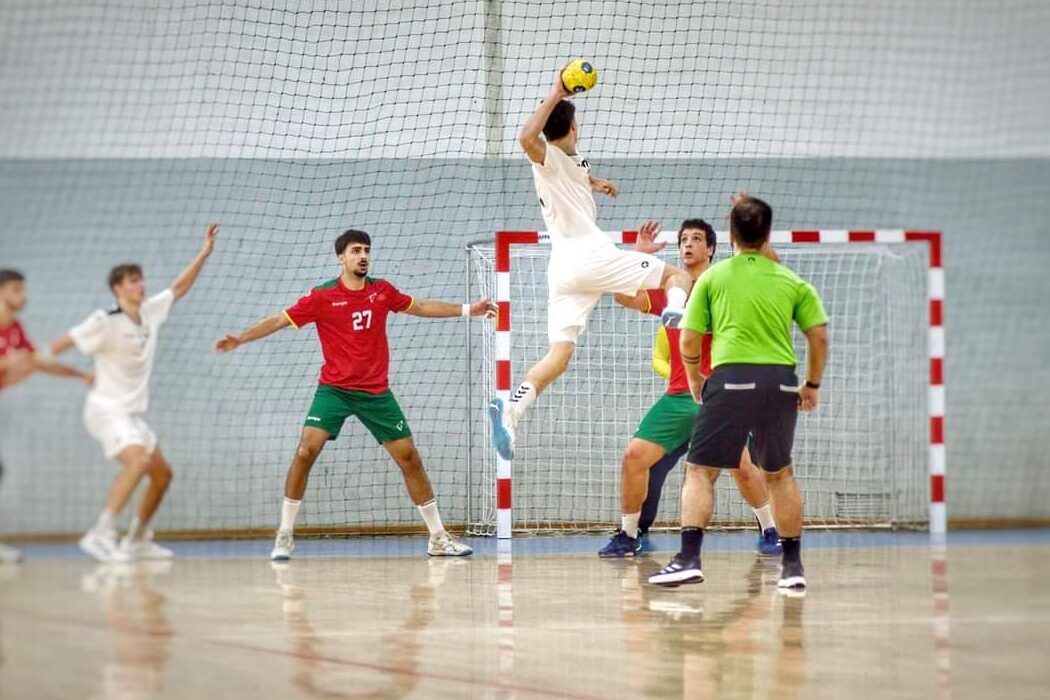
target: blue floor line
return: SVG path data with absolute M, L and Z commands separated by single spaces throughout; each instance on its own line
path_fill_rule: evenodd
M 402 557 L 425 556 L 426 539 L 422 537 L 370 537 L 341 539 L 302 539 L 296 542 L 295 557 Z M 929 533 L 913 532 L 807 531 L 804 536 L 804 547 L 815 549 L 909 547 L 928 547 L 931 541 Z M 164 544 L 175 551 L 177 557 L 188 559 L 266 559 L 273 542 L 268 540 L 178 541 Z M 580 535 L 576 536 L 523 537 L 512 540 L 513 555 L 596 554 L 609 538 L 604 535 Z M 948 547 L 1043 545 L 1050 544 L 1050 527 L 1045 529 L 965 531 L 949 533 L 947 540 Z M 704 541 L 704 552 L 754 551 L 757 532 L 716 532 L 708 533 Z M 27 560 L 86 558 L 73 543 L 27 544 L 21 548 Z M 651 541 L 655 552 L 671 553 L 678 548 L 678 536 L 673 533 L 652 535 Z M 495 538 L 467 538 L 477 555 L 490 556 L 497 554 L 499 543 Z

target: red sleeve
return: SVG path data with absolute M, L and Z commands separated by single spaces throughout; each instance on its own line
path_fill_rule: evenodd
M 19 322 L 16 321 L 16 327 L 19 333 L 19 340 L 14 349 L 22 349 L 31 352 L 35 352 L 35 348 L 24 329 Z
M 644 290 L 648 298 L 649 304 L 648 314 L 659 316 L 662 314 L 667 305 L 667 298 L 666 291 L 662 289 L 651 289 Z
M 407 295 L 403 293 L 390 283 L 384 281 L 387 288 L 388 300 L 389 306 L 392 311 L 396 313 L 400 313 L 410 309 L 414 302 L 414 298 L 410 295 Z
M 285 310 L 285 315 L 295 328 L 297 329 L 316 321 L 316 305 L 317 295 L 314 289 L 304 295 L 292 306 Z

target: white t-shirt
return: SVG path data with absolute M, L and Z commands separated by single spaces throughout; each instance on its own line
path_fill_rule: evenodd
M 568 244 L 588 246 L 610 242 L 596 223 L 596 205 L 589 179 L 589 163 L 579 154 L 571 156 L 552 144 L 546 144 L 544 164 L 531 163 L 536 191 L 540 201 L 543 218 L 551 238 L 552 253 Z
M 95 383 L 87 399 L 131 413 L 142 413 L 148 409 L 148 383 L 152 371 L 157 344 L 158 331 L 167 318 L 175 297 L 170 288 L 162 292 L 145 300 L 140 309 L 141 323 L 137 324 L 121 311 L 97 311 L 70 331 L 70 335 L 81 352 L 94 357 L 95 369 Z

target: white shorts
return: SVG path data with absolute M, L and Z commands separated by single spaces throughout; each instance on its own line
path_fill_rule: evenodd
M 144 447 L 147 453 L 153 453 L 157 445 L 157 437 L 150 427 L 139 415 L 129 413 L 123 410 L 103 405 L 90 400 L 86 403 L 83 416 L 87 431 L 102 445 L 106 459 L 114 459 L 127 447 L 136 445 Z
M 548 271 L 549 295 L 548 318 L 548 334 L 550 342 L 577 342 L 585 327 L 589 315 L 604 293 L 634 294 L 643 289 L 660 288 L 666 263 L 655 256 L 634 251 L 621 250 L 610 244 L 582 251 L 563 250 L 552 255 Z

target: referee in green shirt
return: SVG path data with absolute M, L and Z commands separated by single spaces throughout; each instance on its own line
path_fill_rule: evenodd
M 681 550 L 666 567 L 649 578 L 650 583 L 673 586 L 703 581 L 700 559 L 703 532 L 713 513 L 714 482 L 722 469 L 737 469 L 742 451 L 749 440 L 753 462 L 763 469 L 771 497 L 775 521 L 782 538 L 783 554 L 780 588 L 804 588 L 806 584 L 800 554 L 803 498 L 793 475 L 791 454 L 798 412 L 816 409 L 827 350 L 827 316 L 815 288 L 775 261 L 769 243 L 773 209 L 760 199 L 738 194 L 729 217 L 734 256 L 711 267 L 694 285 L 683 320 L 680 347 L 694 398 L 703 404 L 695 423 L 689 449 L 682 502 Z M 801 387 L 795 373 L 797 361 L 792 342 L 792 322 L 797 323 L 807 338 L 807 379 Z M 713 332 L 711 376 L 703 378 L 699 369 L 701 338 L 705 332 Z

